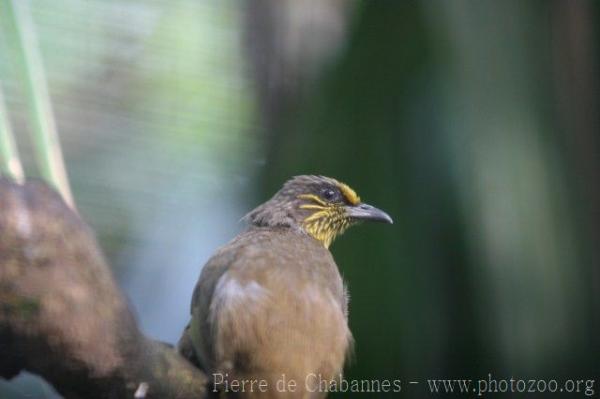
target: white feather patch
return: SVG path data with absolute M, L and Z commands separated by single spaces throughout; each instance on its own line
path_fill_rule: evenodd
M 227 275 L 222 275 L 216 285 L 212 302 L 211 301 L 209 316 L 214 322 L 220 313 L 225 313 L 239 306 L 251 307 L 264 300 L 268 297 L 268 290 L 255 281 L 251 281 L 243 283 Z

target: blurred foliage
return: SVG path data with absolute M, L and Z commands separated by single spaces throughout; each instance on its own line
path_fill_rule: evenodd
M 263 0 L 245 2 L 135 1 L 116 2 L 61 0 L 59 4 L 39 0 L 31 2 L 73 190 L 80 211 L 97 232 L 120 281 L 137 310 L 144 329 L 154 336 L 174 343 L 187 320 L 189 299 L 201 266 L 214 250 L 244 227 L 236 222 L 245 212 L 272 195 L 289 176 L 307 173 L 330 175 L 351 184 L 366 201 L 388 211 L 395 221 L 394 226 L 366 225 L 351 230 L 331 247 L 351 291 L 350 322 L 356 341 L 356 356 L 347 369 L 347 378 L 422 380 L 426 378 L 536 377 L 595 378 L 600 370 L 596 357 L 600 327 L 600 217 L 598 114 L 598 4 L 593 2 L 539 1 L 371 2 Z M 0 77 L 29 176 L 35 175 L 30 146 L 19 132 L 27 129 L 22 90 L 15 82 L 11 60 L 0 56 Z M 422 397 L 424 387 L 406 387 L 407 396 Z M 0 36 L 2 53 L 8 43 Z
M 591 144 L 586 165 L 598 165 L 597 112 L 574 132 L 564 125 L 569 110 L 561 109 L 560 97 L 569 94 L 589 113 L 598 96 L 595 86 L 590 87 L 593 98 L 559 92 L 564 49 L 556 35 L 567 34 L 560 29 L 587 29 L 569 26 L 569 6 L 558 2 L 431 2 L 424 5 L 412 2 L 370 2 L 362 5 L 345 52 L 312 92 L 300 98 L 280 122 L 277 141 L 263 174 L 265 197 L 288 176 L 300 173 L 324 173 L 351 182 L 367 201 L 388 210 L 396 222 L 391 233 L 383 226 L 366 226 L 348 233 L 332 249 L 349 283 L 351 295 L 351 325 L 356 341 L 356 362 L 348 369 L 348 378 L 397 378 L 419 380 L 447 376 L 532 376 L 593 378 L 599 369 L 595 353 L 598 330 L 597 277 L 598 260 L 589 247 L 599 228 L 593 218 L 598 180 L 575 181 L 585 172 L 572 159 L 581 150 L 568 141 L 570 135 L 580 134 Z M 596 187 L 589 197 L 580 193 L 590 185 Z M 595 46 L 583 50 L 596 51 L 595 37 L 584 38 Z M 424 392 L 410 389 L 406 394 L 421 397 Z M 594 63 L 597 53 L 584 55 Z M 589 3 L 579 5 L 597 13 Z M 594 75 L 578 77 L 595 82 Z M 586 171 L 598 178 L 597 168 Z M 563 46 L 571 46 L 566 37 Z

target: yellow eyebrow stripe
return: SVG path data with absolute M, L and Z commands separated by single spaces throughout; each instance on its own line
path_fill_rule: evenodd
M 345 184 L 340 182 L 338 182 L 338 186 L 341 192 L 348 201 L 350 204 L 355 205 L 359 204 L 361 202 L 360 198 L 352 188 Z

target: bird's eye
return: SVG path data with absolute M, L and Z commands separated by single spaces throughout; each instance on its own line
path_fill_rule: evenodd
M 322 194 L 323 198 L 328 201 L 331 201 L 335 199 L 336 195 L 335 191 L 331 189 L 325 189 Z

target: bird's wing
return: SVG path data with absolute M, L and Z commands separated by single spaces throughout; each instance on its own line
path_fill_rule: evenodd
M 178 349 L 180 353 L 198 367 L 207 372 L 211 369 L 213 356 L 210 349 L 212 346 L 212 332 L 209 325 L 202 320 L 198 320 L 194 315 L 208 315 L 213 294 L 218 280 L 227 270 L 234 258 L 234 250 L 228 245 L 218 250 L 209 260 L 204 266 L 197 284 L 194 290 L 191 303 L 191 312 L 192 318 L 186 327 L 178 344 Z
M 188 323 L 177 344 L 177 350 L 179 353 L 181 355 L 197 367 L 201 369 L 206 372 L 204 368 L 201 364 L 195 352 L 191 338 L 190 329 L 191 323 Z

